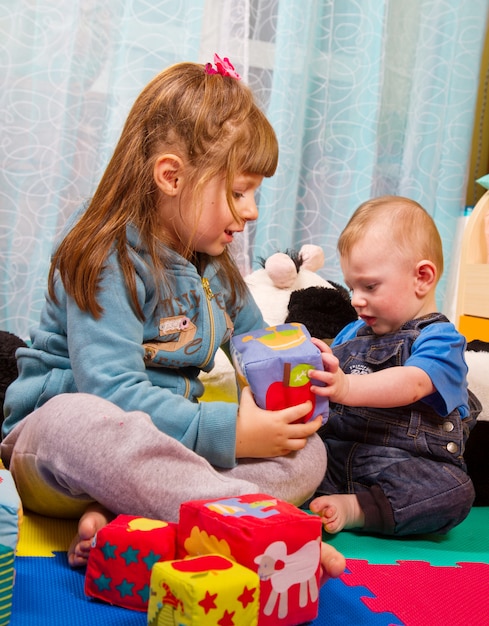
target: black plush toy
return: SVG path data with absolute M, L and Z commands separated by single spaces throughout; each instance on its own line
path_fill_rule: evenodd
M 245 279 L 248 283 L 255 298 L 260 287 L 272 285 L 276 293 L 268 294 L 271 307 L 276 307 L 278 298 L 282 295 L 288 297 L 286 315 L 284 323 L 299 322 L 305 325 L 311 336 L 324 340 L 329 344 L 345 325 L 357 319 L 357 314 L 351 304 L 349 293 L 344 286 L 329 280 L 324 282 L 315 272 L 324 265 L 324 254 L 319 246 L 311 245 L 303 245 L 300 251 L 288 250 L 284 253 L 277 253 L 266 259 L 261 259 L 261 264 L 264 269 Z M 258 302 L 264 316 L 268 320 L 267 310 Z
M 14 334 L 4 331 L 0 331 L 0 428 L 3 421 L 3 406 L 5 397 L 5 393 L 8 386 L 18 375 L 17 365 L 15 355 L 17 348 L 26 346 L 25 342 Z
M 473 482 L 476 494 L 475 506 L 489 506 L 489 458 L 488 454 L 489 446 L 489 391 L 487 373 L 487 367 L 489 360 L 489 342 L 474 340 L 467 344 L 466 360 L 469 367 L 468 380 L 470 388 L 479 399 L 483 407 L 476 424 L 471 433 L 467 442 L 464 456 L 467 466 L 467 470 Z
M 335 288 L 321 287 L 310 287 L 293 291 L 290 295 L 287 317 L 284 322 L 300 322 L 305 325 L 311 336 L 316 337 L 330 343 L 342 328 L 349 323 L 359 319 L 351 303 L 348 291 L 342 286 L 329 280 L 329 282 Z

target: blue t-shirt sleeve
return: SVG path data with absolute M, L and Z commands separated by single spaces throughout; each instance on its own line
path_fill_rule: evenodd
M 456 329 L 452 323 L 432 323 L 425 327 L 413 344 L 411 354 L 404 364 L 418 367 L 427 373 L 432 381 L 436 391 L 422 400 L 431 407 L 440 415 L 445 416 L 458 407 L 462 420 L 469 415 L 467 383 L 467 373 L 468 369 L 464 357 L 466 345 L 466 340 Z M 338 333 L 331 345 L 333 347 L 354 338 L 361 327 L 366 326 L 362 319 L 349 324 Z
M 466 340 L 455 328 L 452 323 L 433 323 L 424 328 L 413 344 L 411 354 L 404 365 L 418 367 L 427 373 L 432 381 L 436 391 L 422 400 L 431 407 L 440 415 L 445 416 L 458 407 L 462 420 L 469 415 L 467 383 L 467 367 L 464 356 L 466 344 Z
M 359 319 L 346 325 L 336 336 L 331 344 L 331 347 L 344 343 L 347 341 L 356 337 L 358 331 L 361 327 L 366 325 L 364 321 Z

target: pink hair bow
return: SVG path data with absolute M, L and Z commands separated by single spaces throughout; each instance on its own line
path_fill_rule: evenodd
M 205 72 L 208 74 L 219 74 L 223 76 L 228 76 L 240 80 L 241 76 L 236 72 L 234 67 L 226 56 L 223 60 L 222 60 L 216 52 L 214 55 L 214 62 L 216 69 L 213 68 L 212 63 L 207 63 L 205 67 Z

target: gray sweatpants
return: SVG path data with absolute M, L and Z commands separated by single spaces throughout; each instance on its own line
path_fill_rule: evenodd
M 155 427 L 147 414 L 138 411 L 126 412 L 106 400 L 87 394 L 63 394 L 52 399 L 28 416 L 11 431 L 1 444 L 1 457 L 12 473 L 24 506 L 34 512 L 54 517 L 75 518 L 80 516 L 88 504 L 97 501 L 115 514 L 121 513 L 178 522 L 180 503 L 190 500 L 233 496 L 248 493 L 265 493 L 297 505 L 301 504 L 312 495 L 324 476 L 326 468 L 326 454 L 324 445 L 317 435 L 312 436 L 303 450 L 278 458 L 241 460 L 235 468 L 224 470 L 216 469 L 204 459 Z

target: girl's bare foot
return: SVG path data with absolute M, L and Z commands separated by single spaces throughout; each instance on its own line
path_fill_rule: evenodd
M 78 532 L 72 541 L 68 551 L 68 562 L 71 567 L 84 567 L 87 563 L 92 541 L 97 531 L 101 528 L 109 523 L 115 516 L 97 502 L 89 505 L 84 513 L 81 517 L 78 524 Z
M 321 545 L 321 551 L 320 558 L 321 568 L 320 585 L 322 585 L 330 578 L 337 578 L 345 571 L 346 565 L 345 557 L 332 546 L 329 544 L 322 542 Z
M 362 528 L 365 523 L 364 513 L 360 506 L 357 496 L 353 494 L 335 494 L 317 497 L 310 503 L 310 510 L 321 515 L 324 528 L 327 532 L 334 534 L 344 529 Z

